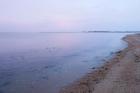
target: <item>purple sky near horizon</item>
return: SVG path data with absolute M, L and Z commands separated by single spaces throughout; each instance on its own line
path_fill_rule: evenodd
M 140 5 L 139 7 L 140 1 L 138 0 L 0 0 L 0 31 L 4 32 L 7 31 L 16 31 L 20 32 L 31 31 L 61 31 L 75 31 L 96 30 L 140 30 L 140 26 L 139 28 L 140 22 L 140 15 L 139 10 L 140 12 Z

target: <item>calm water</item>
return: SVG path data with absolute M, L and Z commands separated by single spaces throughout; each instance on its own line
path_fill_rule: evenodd
M 122 37 L 126 35 L 127 34 L 121 33 L 106 33 L 108 34 L 102 33 L 0 33 L 0 93 L 57 93 L 62 87 L 67 85 L 71 83 L 92 70 L 92 67 L 96 67 L 101 66 L 104 62 L 101 60 L 106 59 L 110 57 L 111 53 L 121 49 L 125 47 L 126 45 L 121 39 Z

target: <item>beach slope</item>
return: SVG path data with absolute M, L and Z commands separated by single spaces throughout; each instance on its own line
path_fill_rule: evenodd
M 79 80 L 67 87 L 63 88 L 60 92 L 61 93 L 140 93 L 139 88 L 140 90 L 140 35 L 138 34 L 134 34 L 136 35 L 128 35 L 122 39 L 128 43 L 128 47 L 121 51 L 118 51 L 113 58 L 109 60 L 101 67 L 88 74 Z

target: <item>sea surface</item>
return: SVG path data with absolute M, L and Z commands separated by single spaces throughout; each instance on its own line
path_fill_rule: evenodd
M 1 32 L 0 35 L 0 93 L 58 93 L 59 90 L 65 86 L 69 85 L 70 84 L 83 76 L 87 73 L 91 71 L 94 66 L 96 68 L 104 64 L 105 60 L 109 59 L 114 53 L 115 52 L 120 50 L 126 47 L 128 45 L 123 41 L 120 39 L 125 36 L 127 33 L 21 33 L 11 32 L 13 33 L 5 32 Z

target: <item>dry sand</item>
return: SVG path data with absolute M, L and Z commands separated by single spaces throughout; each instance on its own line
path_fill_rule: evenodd
M 59 92 L 62 93 L 140 93 L 140 35 L 138 34 L 134 34 L 136 35 L 128 35 L 122 39 L 128 43 L 128 47 L 121 51 L 117 52 L 115 57 L 107 61 L 105 65 L 96 70 L 92 71 L 94 72 L 89 73 L 78 81 L 64 88 Z

